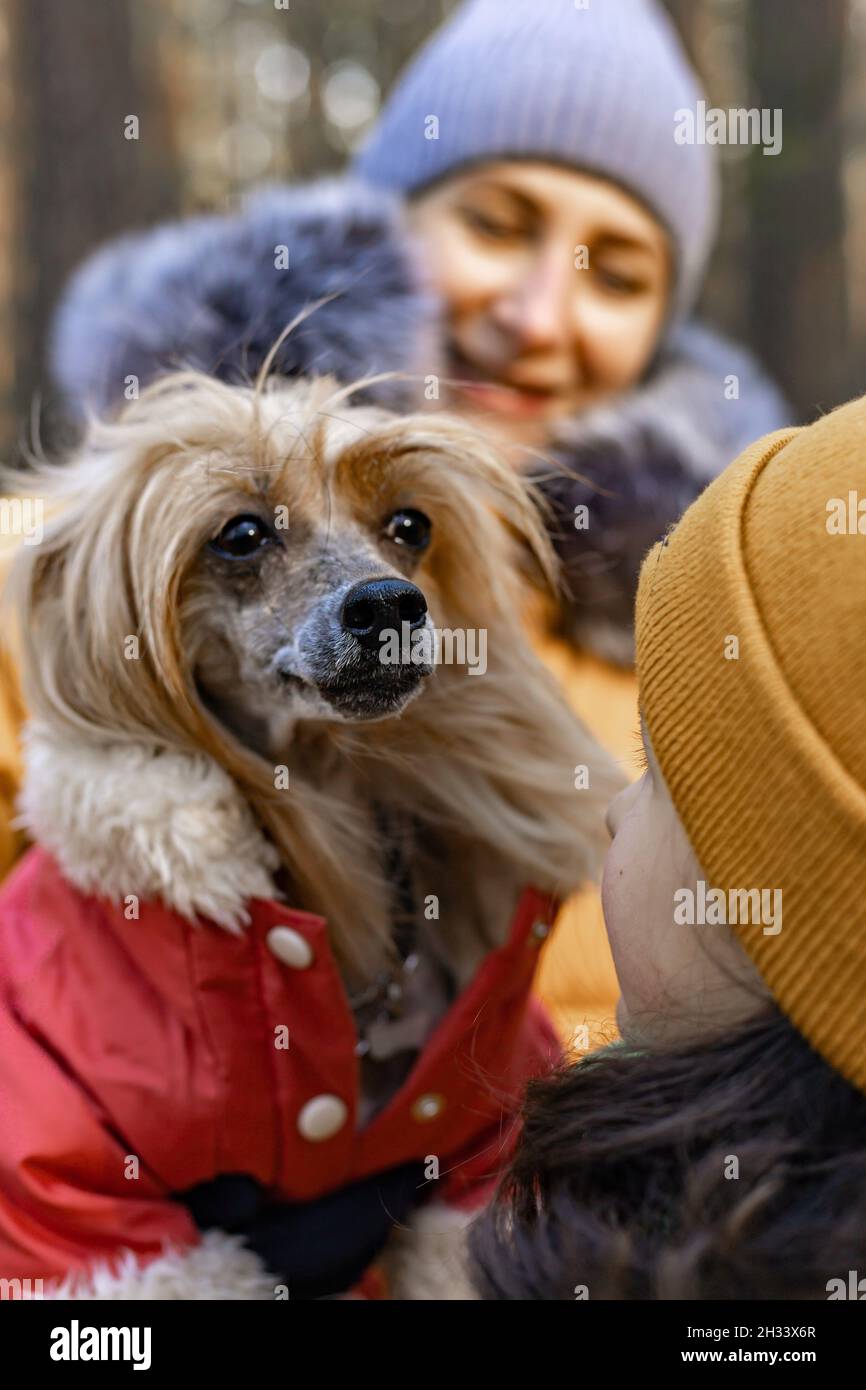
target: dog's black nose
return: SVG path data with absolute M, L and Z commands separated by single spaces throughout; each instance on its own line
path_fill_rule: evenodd
M 427 608 L 425 597 L 419 588 L 405 580 L 384 578 L 360 582 L 352 587 L 345 599 L 342 611 L 342 625 L 363 647 L 375 649 L 381 645 L 381 632 L 394 629 L 400 636 L 405 622 L 412 631 L 422 626 L 426 618 Z

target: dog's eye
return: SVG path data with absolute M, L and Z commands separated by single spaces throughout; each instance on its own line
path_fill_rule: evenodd
M 273 533 L 260 518 L 252 514 L 245 514 L 236 517 L 229 521 L 209 544 L 211 549 L 222 556 L 234 559 L 247 558 L 255 554 L 275 539 Z
M 387 538 L 418 553 L 426 549 L 430 542 L 432 527 L 430 519 L 418 509 L 403 509 L 393 514 L 385 524 L 384 533 Z

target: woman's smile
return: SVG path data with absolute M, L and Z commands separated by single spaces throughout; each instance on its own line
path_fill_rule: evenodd
M 448 353 L 449 369 L 449 386 L 456 393 L 477 406 L 515 417 L 544 416 L 561 401 L 565 393 L 559 389 L 538 385 L 518 384 L 502 373 L 487 369 L 464 354 L 452 343 Z

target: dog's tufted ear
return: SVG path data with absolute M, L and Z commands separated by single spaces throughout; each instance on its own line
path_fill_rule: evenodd
M 61 301 L 52 330 L 51 367 L 74 416 L 90 409 L 104 413 L 166 371 L 192 366 L 232 382 L 253 379 L 280 334 L 301 311 L 334 295 L 305 319 L 279 347 L 272 370 L 289 376 L 330 373 L 346 383 L 369 374 L 391 371 L 424 374 L 436 371 L 433 296 L 418 286 L 397 201 L 352 179 L 333 179 L 297 187 L 262 189 L 235 215 L 208 215 L 127 235 L 99 250 L 76 272 Z M 367 399 L 398 408 L 414 403 L 420 386 L 403 379 L 368 388 Z

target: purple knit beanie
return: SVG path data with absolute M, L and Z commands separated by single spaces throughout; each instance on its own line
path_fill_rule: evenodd
M 373 184 L 409 195 L 470 163 L 511 157 L 547 159 L 608 178 L 639 198 L 669 231 L 675 254 L 674 318 L 688 310 L 698 291 L 714 234 L 718 199 L 714 151 L 709 145 L 676 143 L 677 111 L 695 108 L 703 93 L 669 18 L 652 0 L 467 0 L 429 40 L 398 80 L 370 137 L 354 161 L 355 172 Z

